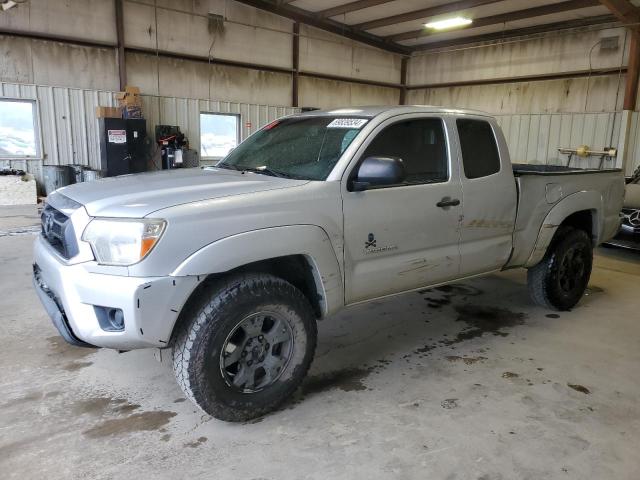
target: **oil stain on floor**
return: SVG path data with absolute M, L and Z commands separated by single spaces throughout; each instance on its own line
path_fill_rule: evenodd
M 462 305 L 454 308 L 458 314 L 457 321 L 466 323 L 468 327 L 459 333 L 451 343 L 452 344 L 482 336 L 485 333 L 489 333 L 499 336 L 506 336 L 510 333 L 502 331 L 503 329 L 523 325 L 526 318 L 526 314 L 518 312 L 513 312 L 507 309 L 503 308 L 480 305 Z
M 589 394 L 591 393 L 590 390 L 582 385 L 576 384 L 570 384 L 568 383 L 567 385 L 574 390 L 584 394 Z
M 158 430 L 169 423 L 170 419 L 177 415 L 175 412 L 159 410 L 157 411 L 150 411 L 133 414 L 125 417 L 108 419 L 89 429 L 84 431 L 83 434 L 90 438 L 101 438 L 142 431 L 149 431 Z
M 197 440 L 190 442 L 185 443 L 184 446 L 186 448 L 196 448 L 205 443 L 209 439 L 206 437 L 202 436 L 197 439 Z
M 454 307 L 457 316 L 456 321 L 466 323 L 465 327 L 452 338 L 445 338 L 426 345 L 415 350 L 402 358 L 407 359 L 414 354 L 423 356 L 435 348 L 452 345 L 481 336 L 486 333 L 501 336 L 507 336 L 510 332 L 505 332 L 504 329 L 523 324 L 527 316 L 523 313 L 515 312 L 502 308 L 471 304 L 467 304 Z M 347 392 L 370 390 L 362 381 L 368 376 L 389 364 L 388 360 L 378 360 L 378 365 L 365 367 L 349 368 L 309 376 L 303 383 L 290 405 L 294 405 L 311 395 L 334 389 L 338 389 Z M 484 293 L 479 289 L 465 285 L 453 284 L 422 290 L 418 293 L 425 295 L 424 299 L 429 307 L 438 309 L 451 304 L 454 298 L 464 302 L 470 297 L 480 296 Z M 456 356 L 452 355 L 445 358 L 450 362 L 459 362 L 470 365 L 485 361 L 488 357 L 478 356 Z
M 100 423 L 84 431 L 84 435 L 90 438 L 97 438 L 113 436 L 140 431 L 148 431 L 157 430 L 166 425 L 176 414 L 175 412 L 161 410 L 157 411 L 135 412 L 140 409 L 141 405 L 129 402 L 124 398 L 104 396 L 95 396 L 74 401 L 69 407 L 69 411 L 76 416 L 85 415 L 102 419 Z
M 67 360 L 80 360 L 91 354 L 95 353 L 99 350 L 97 348 L 79 347 L 71 345 L 64 340 L 61 336 L 54 336 L 47 338 L 48 346 L 50 352 L 50 356 L 63 358 Z
M 458 362 L 462 362 L 466 365 L 470 365 L 487 360 L 487 357 L 479 356 L 474 357 L 462 356 L 446 356 L 447 361 L 454 363 Z
M 420 290 L 419 293 L 425 295 L 424 300 L 427 301 L 427 307 L 434 309 L 441 309 L 443 306 L 450 305 L 452 300 L 456 296 L 461 296 L 462 300 L 466 300 L 469 296 L 478 296 L 484 293 L 482 290 L 470 286 L 459 284 L 451 284 L 432 288 Z M 433 293 L 441 295 L 438 297 L 434 297 Z
M 481 296 L 484 292 L 477 288 L 462 284 L 451 284 L 428 289 L 419 290 L 419 293 L 423 295 L 428 307 L 439 310 L 445 306 L 452 304 L 454 299 L 463 304 L 453 306 L 457 315 L 456 322 L 464 322 L 467 326 L 460 331 L 452 338 L 444 338 L 438 341 L 430 339 L 431 343 L 418 348 L 402 358 L 408 359 L 413 354 L 424 358 L 432 350 L 439 347 L 450 346 L 469 340 L 480 337 L 486 333 L 505 337 L 510 333 L 504 330 L 523 324 L 526 318 L 526 314 L 502 308 L 477 304 L 467 304 L 469 298 Z M 448 337 L 445 333 L 444 337 Z
M 301 388 L 301 395 L 306 396 L 332 389 L 339 389 L 346 392 L 367 390 L 368 388 L 361 382 L 375 370 L 374 366 L 366 368 L 351 368 L 310 376 L 304 382 Z

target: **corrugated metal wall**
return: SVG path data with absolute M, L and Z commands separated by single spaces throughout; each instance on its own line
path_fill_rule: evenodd
M 37 106 L 39 113 L 39 132 L 41 136 L 41 159 L 19 160 L 0 160 L 0 168 L 5 167 L 23 169 L 35 175 L 38 181 L 42 180 L 42 165 L 79 164 L 99 169 L 99 148 L 98 121 L 95 115 L 95 107 L 100 106 L 116 106 L 114 92 L 71 88 L 5 83 L 0 82 L 0 97 L 37 100 Z M 238 113 L 241 117 L 241 140 L 259 128 L 278 117 L 296 113 L 299 109 L 287 107 L 183 98 L 151 96 L 143 95 L 143 113 L 147 121 L 148 133 L 153 140 L 155 125 L 160 124 L 179 125 L 190 141 L 191 148 L 200 151 L 199 112 Z
M 200 151 L 199 112 L 240 114 L 241 123 L 240 127 L 242 140 L 263 126 L 277 118 L 299 112 L 299 108 L 241 103 L 222 101 L 152 96 L 143 95 L 143 113 L 147 121 L 148 134 L 153 138 L 155 125 L 161 124 L 178 125 L 189 139 L 191 148 Z
M 0 167 L 19 168 L 31 172 L 41 181 L 41 165 L 81 164 L 95 168 L 99 167 L 98 121 L 95 117 L 95 106 L 115 106 L 114 92 L 58 87 L 5 83 L 0 83 L 0 97 L 36 99 L 39 113 L 42 159 L 24 160 L 0 160 Z M 603 113 L 564 113 L 496 115 L 508 142 L 513 162 L 560 164 L 566 162 L 567 157 L 558 153 L 558 147 L 574 148 L 585 144 L 596 150 L 609 146 L 618 147 L 621 117 L 621 112 Z M 296 108 L 197 99 L 151 96 L 143 95 L 143 111 L 147 122 L 148 134 L 153 138 L 155 124 L 179 125 L 189 138 L 192 147 L 199 152 L 199 112 L 235 113 L 241 115 L 241 139 L 245 138 L 263 125 L 279 117 L 297 112 Z M 640 113 L 634 112 L 631 119 L 632 125 L 629 141 L 630 164 L 627 173 L 640 165 Z M 596 157 L 583 159 L 577 158 L 572 165 L 598 167 L 600 160 Z M 621 160 L 617 159 L 614 165 L 620 167 Z M 609 160 L 604 166 L 614 166 Z
M 568 156 L 558 152 L 558 148 L 576 148 L 582 145 L 587 145 L 595 151 L 611 146 L 618 148 L 622 112 L 608 113 L 573 113 L 499 115 L 496 117 L 505 135 L 513 163 L 567 164 Z M 600 157 L 573 158 L 571 165 L 586 168 L 599 168 Z M 621 166 L 621 159 L 605 160 L 603 167 Z

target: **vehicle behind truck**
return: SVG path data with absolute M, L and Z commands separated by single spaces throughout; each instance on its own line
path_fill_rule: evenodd
M 65 187 L 50 195 L 42 214 L 42 232 L 34 246 L 34 286 L 60 334 L 71 344 L 125 350 L 154 347 L 170 352 L 177 381 L 187 396 L 206 413 L 227 421 L 245 421 L 277 409 L 300 385 L 312 362 L 317 340 L 316 322 L 354 304 L 519 267 L 526 268 L 531 298 L 546 309 L 569 310 L 580 301 L 590 278 L 594 247 L 618 232 L 625 180 L 620 170 L 583 170 L 557 166 L 512 164 L 503 134 L 494 118 L 481 112 L 420 106 L 354 108 L 308 112 L 276 120 L 249 137 L 215 167 L 133 175 Z

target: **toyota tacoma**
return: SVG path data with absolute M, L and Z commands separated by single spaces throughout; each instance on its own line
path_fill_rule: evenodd
M 481 112 L 420 106 L 350 108 L 307 112 L 273 121 L 248 138 L 214 167 L 175 170 L 123 176 L 61 188 L 48 197 L 42 216 L 42 232 L 34 243 L 34 287 L 60 334 L 71 344 L 125 350 L 154 347 L 170 351 L 177 381 L 187 396 L 207 414 L 229 421 L 246 421 L 276 409 L 297 389 L 310 367 L 316 346 L 316 322 L 350 305 L 519 267 L 528 269 L 528 287 L 534 301 L 548 309 L 569 310 L 581 299 L 590 277 L 593 248 L 618 233 L 625 184 L 621 170 L 584 170 L 557 166 L 512 164 L 505 139 L 495 119 Z

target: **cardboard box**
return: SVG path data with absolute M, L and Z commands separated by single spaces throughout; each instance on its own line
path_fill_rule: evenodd
M 123 113 L 123 118 L 128 119 L 139 119 L 143 118 L 141 106 L 137 105 L 128 105 L 123 107 L 122 111 Z
M 98 106 L 96 109 L 96 118 L 122 118 L 122 112 L 120 107 L 115 107 Z
M 116 98 L 120 106 L 131 106 L 133 105 L 138 106 L 142 106 L 142 97 L 138 94 L 133 94 L 125 92 L 116 92 Z
M 124 90 L 116 93 L 116 98 L 120 107 L 122 115 L 122 118 L 143 118 L 142 111 L 142 99 L 139 87 L 131 86 L 126 86 Z
M 138 95 L 127 95 L 123 100 L 120 105 L 129 106 L 142 106 L 142 98 Z

